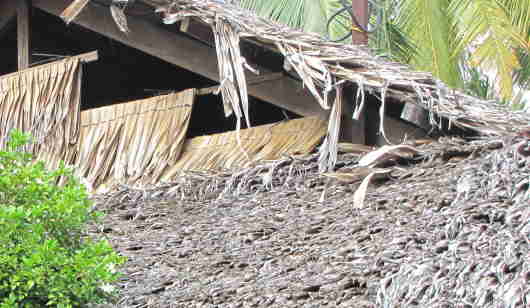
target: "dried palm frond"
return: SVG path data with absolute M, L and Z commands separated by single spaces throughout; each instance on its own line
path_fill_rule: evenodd
M 61 14 L 60 16 L 66 23 L 67 24 L 71 23 L 81 12 L 86 6 L 89 2 L 91 0 L 74 0 Z
M 81 136 L 78 148 L 79 154 L 76 163 L 78 174 L 84 178 L 96 189 L 105 182 L 109 186 L 115 183 L 132 183 L 141 184 L 157 182 L 166 170 L 178 161 L 180 156 L 191 114 L 195 93 L 194 89 L 128 103 L 113 105 L 81 112 Z
M 234 31 L 235 35 L 251 43 L 275 50 L 285 57 L 284 63 L 291 68 L 323 108 L 327 108 L 326 96 L 332 86 L 331 80 L 338 82 L 345 81 L 359 86 L 359 92 L 356 96 L 359 103 L 354 115 L 357 120 L 362 112 L 365 92 L 379 94 L 384 103 L 380 111 L 384 112 L 391 100 L 419 105 L 429 111 L 431 124 L 436 127 L 441 124 L 440 118 L 445 118 L 453 125 L 473 130 L 484 135 L 495 135 L 512 134 L 526 127 L 530 121 L 529 113 L 515 112 L 506 106 L 468 96 L 462 92 L 451 89 L 428 73 L 411 71 L 406 65 L 391 62 L 376 56 L 364 46 L 339 44 L 331 42 L 316 34 L 299 31 L 257 16 L 250 11 L 230 5 L 220 5 L 217 1 L 209 0 L 196 1 L 192 0 L 148 0 L 154 5 L 166 8 L 170 7 L 173 13 L 196 19 L 211 26 L 214 31 L 218 26 L 218 20 Z M 383 122 L 379 130 L 385 131 Z
M 342 85 L 336 85 L 336 95 L 332 110 L 331 111 L 328 125 L 328 129 L 326 138 L 324 142 L 319 151 L 319 168 L 320 172 L 331 171 L 334 167 L 337 160 L 338 146 L 340 127 L 342 112 L 343 96 L 342 89 Z
M 110 11 L 113 18 L 113 19 L 120 30 L 121 31 L 125 33 L 129 33 L 130 31 L 128 27 L 127 17 L 126 16 L 123 8 L 117 5 L 111 3 L 110 7 Z
M 244 71 L 244 63 L 246 63 L 240 52 L 240 41 L 239 36 L 233 28 L 231 24 L 220 18 L 215 21 L 215 26 L 213 30 L 215 41 L 221 83 L 219 89 L 222 95 L 226 115 L 230 115 L 230 110 L 234 110 L 237 120 L 237 129 L 239 130 L 241 126 L 241 118 L 244 117 L 246 121 L 247 127 L 250 127 L 250 117 L 248 109 L 248 95 L 246 79 Z M 227 107 L 229 105 L 232 107 Z
M 312 151 L 325 135 L 325 122 L 317 117 L 310 117 L 278 123 L 260 126 L 233 132 L 229 132 L 193 138 L 186 141 L 183 148 L 183 152 L 180 158 L 163 177 L 164 181 L 172 180 L 183 171 L 196 170 L 225 170 L 246 167 L 260 161 L 277 159 L 285 155 L 306 154 Z M 236 140 L 239 133 L 240 141 Z
M 373 166 L 381 164 L 393 159 L 400 157 L 404 157 L 420 153 L 415 147 L 407 145 L 395 145 L 391 146 L 387 145 L 382 146 L 382 147 L 363 156 L 358 162 L 359 166 Z
M 386 177 L 390 173 L 391 169 L 374 169 L 369 175 L 364 178 L 361 184 L 355 192 L 353 198 L 353 207 L 357 209 L 362 209 L 364 206 L 364 201 L 366 197 L 369 185 L 373 179 L 378 177 L 381 178 Z
M 5 147 L 5 143 L 11 130 L 16 129 L 30 133 L 34 139 L 34 143 L 26 146 L 24 150 L 37 155 L 37 159 L 44 158 L 51 168 L 58 166 L 60 160 L 70 163 L 73 157 L 72 147 L 77 143 L 79 132 L 79 125 L 78 114 L 80 109 L 81 67 L 79 58 L 75 57 L 43 65 L 0 77 L 0 148 Z

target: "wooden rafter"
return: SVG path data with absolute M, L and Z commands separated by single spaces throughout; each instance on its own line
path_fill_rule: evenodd
M 128 15 L 128 22 L 131 32 L 127 34 L 122 33 L 116 26 L 108 10 L 104 7 L 93 5 L 89 3 L 82 12 L 73 22 L 91 30 L 99 33 L 156 57 L 214 80 L 219 81 L 217 62 L 217 57 L 214 49 L 198 41 L 185 36 L 173 33 L 160 26 L 138 17 Z M 248 86 L 248 91 L 253 96 L 304 116 L 318 115 L 327 118 L 327 112 L 318 105 L 312 95 L 304 89 L 301 83 L 288 77 L 284 77 Z M 33 6 L 59 17 L 63 11 L 72 2 L 67 0 L 33 0 Z M 262 75 L 266 75 L 273 72 L 258 67 Z M 256 75 L 249 73 L 248 80 Z

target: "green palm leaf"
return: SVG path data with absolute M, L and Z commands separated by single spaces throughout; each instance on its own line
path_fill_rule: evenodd
M 416 68 L 422 70 L 429 71 L 452 87 L 462 87 L 462 81 L 458 63 L 460 59 L 452 54 L 454 42 L 452 36 L 451 20 L 449 20 L 447 12 L 450 1 L 446 0 L 427 1 L 423 0 L 409 0 L 402 2 L 399 8 L 399 16 L 397 22 L 398 25 L 417 47 L 417 54 L 411 59 L 410 63 Z
M 509 99 L 513 92 L 513 75 L 515 70 L 521 67 L 516 54 L 516 48 L 525 47 L 527 43 L 517 27 L 512 24 L 512 18 L 507 14 L 507 9 L 500 1 L 494 0 L 452 0 L 450 8 L 450 14 L 457 17 L 453 20 L 453 24 L 458 42 L 455 49 L 456 54 L 471 49 L 471 66 L 481 67 L 486 71 L 495 71 L 497 75 L 497 82 L 500 92 L 500 96 L 504 99 Z

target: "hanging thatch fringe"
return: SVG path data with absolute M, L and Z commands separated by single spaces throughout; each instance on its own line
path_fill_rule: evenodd
M 336 85 L 336 94 L 334 103 L 329 117 L 327 135 L 319 151 L 319 172 L 328 172 L 332 171 L 337 161 L 338 145 L 340 129 L 343 104 L 343 85 Z
M 238 146 L 237 132 L 230 132 L 193 138 L 186 141 L 182 155 L 178 162 L 163 176 L 163 180 L 174 180 L 177 175 L 184 171 L 195 170 L 224 170 L 236 168 L 242 168 L 258 161 L 277 159 L 283 155 L 302 154 L 311 152 L 325 135 L 325 122 L 317 117 L 310 117 L 245 129 L 239 131 L 241 138 L 241 146 Z M 250 156 L 244 155 L 243 150 Z
M 120 30 L 121 31 L 125 33 L 129 33 L 130 31 L 128 25 L 127 18 L 123 7 L 118 6 L 114 4 L 110 4 L 110 9 L 111 15 L 117 26 Z
M 239 36 L 236 31 L 232 28 L 231 24 L 226 22 L 222 19 L 216 19 L 215 25 L 213 29 L 215 40 L 221 84 L 219 90 L 222 93 L 223 103 L 225 107 L 225 115 L 228 117 L 233 109 L 237 118 L 237 125 L 238 131 L 241 126 L 240 119 L 244 116 L 246 121 L 247 127 L 250 127 L 250 120 L 248 106 L 248 96 L 246 79 L 244 71 L 244 60 L 240 52 L 239 40 Z
M 158 181 L 167 168 L 174 165 L 180 156 L 191 114 L 195 93 L 193 89 L 177 93 L 128 103 L 113 105 L 81 112 L 81 135 L 78 147 L 79 155 L 76 162 L 78 175 L 82 176 L 94 189 L 104 183 L 111 185 L 117 183 L 153 183 Z
M 43 65 L 0 77 L 0 147 L 4 147 L 11 129 L 18 129 L 31 134 L 35 142 L 24 149 L 31 153 L 39 153 L 39 158 L 44 158 L 50 155 L 56 156 L 68 163 L 73 158 L 71 149 L 77 143 L 79 132 L 79 119 L 81 68 L 80 59 L 75 57 Z
M 217 19 L 235 29 L 238 36 L 254 43 L 277 51 L 285 57 L 286 70 L 292 68 L 321 105 L 326 108 L 325 94 L 329 91 L 330 80 L 347 81 L 361 86 L 365 90 L 373 94 L 380 94 L 386 86 L 384 98 L 418 105 L 429 111 L 431 123 L 435 127 L 441 125 L 441 118 L 447 119 L 454 125 L 471 129 L 483 135 L 503 135 L 525 130 L 530 122 L 530 114 L 523 112 L 515 112 L 507 106 L 469 96 L 460 91 L 451 89 L 433 77 L 430 73 L 413 71 L 405 65 L 391 62 L 375 55 L 366 46 L 358 45 L 333 43 L 316 34 L 299 31 L 257 16 L 253 13 L 242 8 L 215 0 L 151 0 L 146 1 L 164 11 L 164 17 L 167 23 L 175 22 L 181 17 L 194 18 L 215 28 Z M 357 109 L 356 118 L 361 113 Z

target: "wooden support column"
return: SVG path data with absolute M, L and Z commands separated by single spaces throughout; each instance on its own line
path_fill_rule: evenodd
M 357 144 L 367 144 L 367 133 L 366 128 L 367 114 L 364 109 L 360 115 L 359 119 L 353 119 L 354 104 L 356 104 L 355 97 L 350 88 L 348 91 L 344 91 L 346 105 L 344 111 L 341 122 L 341 131 L 340 138 L 342 142 L 349 142 Z M 366 28 L 368 24 L 368 0 L 352 0 L 352 11 L 359 23 Z M 352 44 L 368 44 L 368 36 L 366 32 L 360 32 L 353 29 L 352 32 Z M 355 21 L 351 20 L 354 27 L 355 27 Z
M 17 7 L 17 31 L 18 53 L 18 70 L 21 70 L 29 68 L 31 61 L 31 49 L 30 42 L 31 22 L 30 24 L 31 18 L 30 14 L 31 6 L 31 0 L 19 0 Z
M 366 30 L 368 23 L 369 12 L 368 7 L 368 0 L 352 0 L 352 11 L 356 18 L 358 23 L 360 23 Z M 352 34 L 352 40 L 354 44 L 368 44 L 368 34 L 360 29 L 358 29 L 362 31 L 358 31 L 355 29 L 353 29 Z M 353 22 L 353 26 L 356 27 L 354 20 Z

